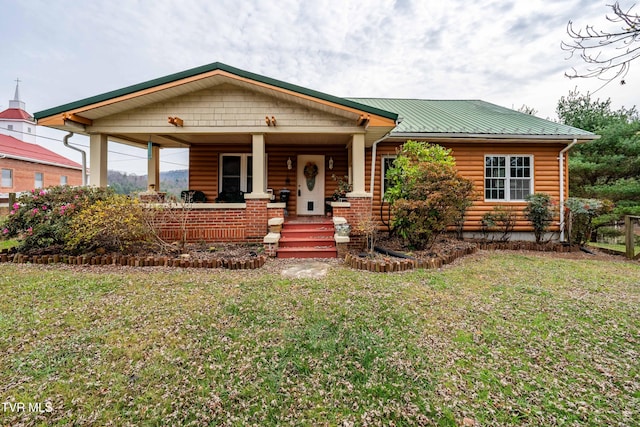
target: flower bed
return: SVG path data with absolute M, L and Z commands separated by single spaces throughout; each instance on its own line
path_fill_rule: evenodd
M 377 272 L 392 272 L 412 270 L 417 268 L 430 269 L 439 268 L 444 265 L 449 264 L 461 257 L 475 253 L 478 250 L 476 246 L 471 246 L 464 249 L 458 249 L 444 255 L 439 255 L 431 258 L 403 259 L 387 257 L 373 259 L 360 257 L 349 253 L 345 256 L 345 263 L 349 266 L 356 269 Z
M 461 241 L 449 239 L 442 239 L 435 243 L 431 249 L 426 251 L 408 251 L 401 240 L 396 237 L 380 239 L 380 244 L 383 248 L 388 249 L 408 255 L 408 258 L 399 258 L 392 255 L 383 255 L 379 254 L 369 255 L 354 253 L 348 253 L 345 257 L 345 262 L 349 267 L 361 270 L 376 272 L 392 272 L 412 270 L 417 268 L 430 269 L 439 268 L 464 256 L 476 253 L 479 250 L 502 250 L 525 251 L 554 252 L 560 253 L 579 252 L 581 247 L 577 245 L 569 245 L 553 242 L 538 244 L 534 242 L 524 241 L 493 242 L 481 241 Z
M 265 263 L 267 258 L 263 255 L 255 256 L 250 259 L 242 258 L 193 258 L 189 256 L 181 256 L 175 257 L 151 255 L 147 256 L 121 255 L 116 254 L 108 255 L 82 255 L 78 256 L 53 254 L 54 255 L 29 255 L 5 252 L 0 255 L 0 262 L 47 264 L 62 263 L 72 265 L 85 265 L 108 266 L 108 265 L 138 267 L 155 266 L 189 268 L 224 268 L 233 270 L 244 269 L 254 269 L 261 268 Z

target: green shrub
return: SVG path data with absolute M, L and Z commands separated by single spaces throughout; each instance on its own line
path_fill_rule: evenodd
M 2 226 L 4 237 L 9 238 L 16 238 L 19 243 L 17 249 L 22 252 L 59 250 L 66 246 L 67 237 L 69 224 L 74 215 L 84 207 L 92 204 L 99 200 L 104 200 L 114 192 L 110 189 L 87 187 L 56 186 L 45 189 L 38 189 L 21 195 L 13 206 L 8 217 Z
M 460 176 L 455 169 L 455 162 L 450 151 L 440 146 L 422 142 L 408 141 L 400 149 L 393 166 L 388 172 L 390 187 L 385 194 L 392 205 L 393 229 L 413 247 L 419 249 L 430 247 L 438 236 L 446 230 L 448 226 L 456 224 L 464 214 L 472 196 L 473 186 L 471 181 Z
M 623 230 L 615 227 L 607 226 L 608 227 L 604 227 L 598 228 L 597 233 L 599 237 L 604 238 L 616 238 L 623 237 L 625 234 Z
M 567 211 L 568 220 L 564 222 L 569 226 L 569 231 L 568 235 L 570 243 L 582 245 L 588 242 L 591 238 L 594 226 L 592 221 L 598 216 L 610 213 L 613 209 L 613 204 L 607 200 L 601 200 L 569 197 L 565 203 L 565 207 Z
M 493 210 L 484 214 L 481 220 L 481 228 L 484 240 L 489 240 L 489 233 L 501 233 L 497 240 L 503 242 L 509 241 L 516 224 L 516 214 L 514 209 L 510 207 L 494 206 Z
M 98 200 L 93 204 L 85 207 L 75 215 L 69 225 L 67 236 L 67 249 L 73 252 L 83 252 L 96 250 L 130 252 L 146 247 L 152 238 L 144 217 L 145 213 L 139 199 L 131 199 L 127 196 L 114 194 L 103 200 Z
M 534 230 L 534 235 L 537 243 L 541 242 L 544 235 L 549 228 L 552 222 L 554 214 L 554 204 L 550 196 L 545 193 L 535 193 L 526 197 L 527 205 L 524 210 L 525 217 L 532 223 Z

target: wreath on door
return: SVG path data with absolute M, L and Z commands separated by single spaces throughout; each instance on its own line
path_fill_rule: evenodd
M 311 162 L 307 162 L 304 168 L 304 175 L 306 179 L 307 188 L 312 191 L 315 185 L 315 179 L 318 174 L 318 167 L 315 163 Z

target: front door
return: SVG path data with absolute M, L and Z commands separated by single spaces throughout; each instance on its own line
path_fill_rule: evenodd
M 324 155 L 299 155 L 297 158 L 297 215 L 324 215 L 325 208 L 324 193 L 325 176 Z

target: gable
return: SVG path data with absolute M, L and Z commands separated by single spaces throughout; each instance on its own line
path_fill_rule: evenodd
M 255 91 L 245 87 L 226 83 L 219 85 L 105 117 L 94 120 L 92 126 L 104 132 L 115 131 L 142 126 L 161 127 L 168 127 L 167 116 L 176 116 L 183 120 L 185 129 L 191 127 L 210 128 L 265 127 L 265 117 L 275 117 L 277 126 L 286 127 L 314 126 L 321 127 L 344 127 L 353 126 L 355 118 L 331 113 L 311 105 L 289 101 L 266 93 Z
M 294 102 L 310 106 L 357 120 L 361 116 L 367 117 L 372 126 L 386 127 L 395 125 L 397 114 L 377 108 L 309 89 L 238 69 L 219 63 L 214 63 L 156 79 L 41 111 L 34 114 L 39 124 L 69 131 L 72 125 L 91 126 L 94 120 L 176 98 L 186 96 L 191 93 L 227 83 L 250 88 L 254 91 L 266 93 Z

